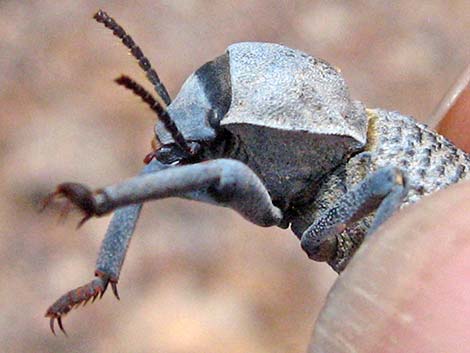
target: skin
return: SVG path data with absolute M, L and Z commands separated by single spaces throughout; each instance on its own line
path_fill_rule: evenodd
M 396 214 L 383 225 L 376 234 L 367 239 L 333 287 L 315 326 L 309 352 L 359 352 L 363 353 L 372 352 L 394 353 L 403 352 L 467 352 L 470 343 L 470 182 L 464 182 L 436 193 Z M 470 125 L 469 114 L 470 100 L 468 79 L 465 85 L 453 89 L 457 98 L 442 115 L 440 131 L 462 148 L 469 148 Z
M 470 115 L 470 64 L 460 78 L 445 97 L 436 111 L 436 117 L 440 119 L 439 112 L 444 111 L 443 116 L 437 128 L 438 132 L 448 137 L 458 145 L 462 149 L 468 152 L 470 151 L 470 140 L 468 137 L 468 118 Z

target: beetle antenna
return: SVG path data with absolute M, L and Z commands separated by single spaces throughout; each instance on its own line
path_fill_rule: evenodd
M 132 91 L 136 95 L 140 97 L 158 116 L 164 125 L 166 129 L 172 136 L 176 144 L 183 150 L 191 154 L 191 149 L 186 142 L 186 141 L 173 120 L 168 113 L 167 106 L 163 100 L 158 94 L 155 97 L 142 86 L 131 78 L 125 75 L 122 75 L 114 80 L 116 83 Z
M 156 91 L 161 97 L 166 105 L 171 104 L 171 99 L 166 88 L 160 80 L 158 75 L 151 65 L 149 61 L 140 48 L 134 41 L 117 22 L 104 11 L 100 9 L 93 17 L 97 22 L 102 23 L 108 28 L 113 31 L 114 35 L 121 39 L 122 43 L 129 49 L 131 53 L 138 61 L 139 65 L 145 72 L 148 79 L 153 85 Z

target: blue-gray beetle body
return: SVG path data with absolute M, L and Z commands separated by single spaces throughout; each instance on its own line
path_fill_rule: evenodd
M 230 46 L 225 53 L 204 65 L 188 78 L 173 102 L 148 60 L 129 35 L 105 12 L 99 11 L 94 18 L 113 31 L 130 50 L 157 91 L 155 97 L 126 75 L 115 80 L 142 98 L 159 117 L 155 130 L 154 150 L 145 158 L 148 165 L 140 175 L 121 183 L 93 191 L 79 183 L 62 183 L 45 203 L 62 196 L 85 213 L 84 220 L 116 210 L 100 250 L 93 281 L 64 295 L 49 308 L 46 314 L 54 331 L 54 319 L 63 330 L 61 318 L 75 306 L 103 294 L 110 283 L 116 296 L 120 271 L 143 201 L 170 197 L 183 197 L 232 208 L 249 221 L 260 226 L 291 227 L 310 259 L 328 262 L 336 272 L 342 271 L 362 241 L 401 207 L 448 185 L 470 177 L 470 156 L 457 148 L 448 140 L 407 116 L 379 109 L 365 109 L 362 103 L 351 99 L 345 82 L 337 70 L 325 61 L 277 44 L 261 43 L 239 43 Z

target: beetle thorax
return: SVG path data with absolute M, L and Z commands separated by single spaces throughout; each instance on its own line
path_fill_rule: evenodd
M 302 203 L 304 197 L 314 197 L 315 185 L 322 177 L 343 162 L 351 153 L 361 150 L 366 142 L 367 119 L 364 107 L 361 103 L 351 99 L 346 84 L 337 70 L 326 62 L 303 53 L 280 45 L 267 43 L 239 43 L 228 47 L 231 87 L 231 100 L 230 107 L 219 125 L 237 137 L 239 146 L 232 151 L 232 157 L 239 159 L 249 165 L 263 180 L 277 206 L 284 209 L 297 200 Z

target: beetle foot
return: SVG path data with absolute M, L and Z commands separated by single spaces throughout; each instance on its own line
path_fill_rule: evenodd
M 42 205 L 41 210 L 42 211 L 55 200 L 65 198 L 67 201 L 62 208 L 59 219 L 61 220 L 65 219 L 70 211 L 73 207 L 77 208 L 83 212 L 84 216 L 76 227 L 79 228 L 89 219 L 97 213 L 95 200 L 93 192 L 87 187 L 82 184 L 69 182 L 67 183 L 63 183 L 58 185 L 55 191 L 47 196 Z
M 107 289 L 109 283 L 110 283 L 114 294 L 119 301 L 117 289 L 117 280 L 112 280 L 107 275 L 97 272 L 98 277 L 89 283 L 68 292 L 62 296 L 52 305 L 48 309 L 44 317 L 50 317 L 50 328 L 55 336 L 55 331 L 54 324 L 56 319 L 60 329 L 67 337 L 67 334 L 63 326 L 62 319 L 70 310 L 77 307 L 81 304 L 86 305 L 91 300 L 93 303 L 98 297 L 101 299 Z

